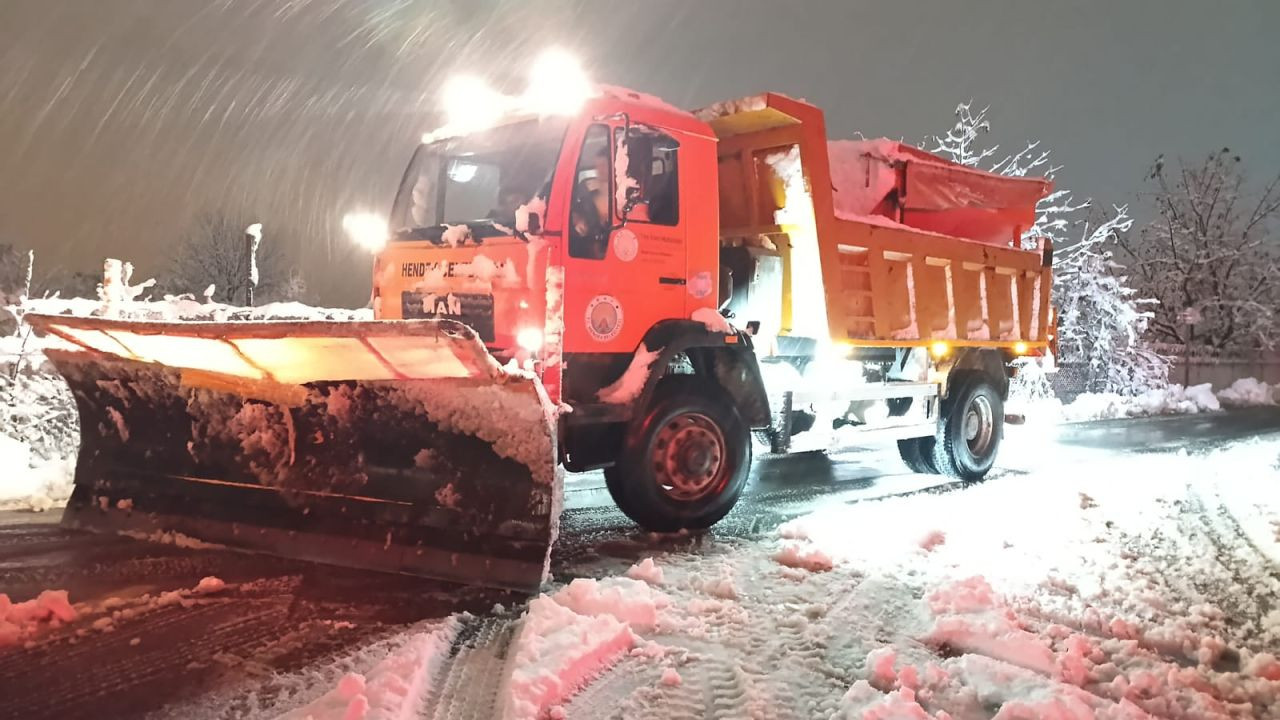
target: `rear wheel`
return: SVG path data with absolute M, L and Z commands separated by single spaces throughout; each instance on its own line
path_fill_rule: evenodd
M 924 474 L 938 474 L 938 467 L 934 464 L 933 453 L 936 442 L 934 437 L 901 439 L 897 441 L 900 455 L 903 461 L 912 472 Z
M 661 532 L 708 528 L 730 512 L 746 484 L 750 463 L 751 444 L 749 430 L 727 397 L 689 378 L 669 378 L 660 387 L 650 411 L 633 428 L 615 465 L 605 470 L 606 485 L 617 506 L 631 519 L 647 530 Z
M 933 461 L 939 473 L 964 480 L 977 480 L 985 476 L 993 465 L 1003 433 L 1003 402 L 992 383 L 983 375 L 975 374 L 963 379 L 944 407 L 944 413 L 934 440 Z

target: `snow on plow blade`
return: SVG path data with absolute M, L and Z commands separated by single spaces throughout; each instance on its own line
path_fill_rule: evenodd
M 334 564 L 414 574 L 472 584 L 532 591 L 542 582 L 557 523 L 559 483 L 549 405 L 538 381 L 502 371 L 469 327 L 453 321 L 170 323 L 27 315 L 26 320 L 39 331 L 65 340 L 71 348 L 46 352 L 74 393 L 80 417 L 81 441 L 73 494 L 63 517 L 64 525 L 101 531 L 140 533 L 176 532 L 209 543 Z

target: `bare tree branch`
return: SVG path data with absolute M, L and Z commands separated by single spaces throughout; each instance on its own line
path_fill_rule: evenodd
M 1280 304 L 1280 281 L 1275 270 L 1280 259 L 1280 247 L 1271 229 L 1280 212 L 1280 177 L 1268 184 L 1254 202 L 1248 198 L 1239 159 L 1224 147 L 1196 165 L 1179 164 L 1175 183 L 1170 183 L 1161 162 L 1150 177 L 1157 188 L 1153 196 L 1162 218 L 1143 228 L 1136 238 L 1128 238 L 1119 244 L 1127 256 L 1140 292 L 1160 300 L 1150 326 L 1159 335 L 1176 342 L 1187 342 L 1178 314 L 1185 308 L 1196 308 L 1203 317 L 1194 334 L 1195 343 L 1217 352 L 1237 352 L 1274 347 L 1280 325 L 1272 308 Z

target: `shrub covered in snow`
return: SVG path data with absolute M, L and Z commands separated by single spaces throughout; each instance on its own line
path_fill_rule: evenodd
M 18 507 L 43 510 L 56 506 L 69 497 L 74 456 L 79 444 L 78 418 L 70 391 L 60 377 L 48 371 L 48 366 L 41 361 L 40 370 L 27 369 L 17 373 L 12 365 L 7 368 L 0 364 L 0 493 L 0 507 Z

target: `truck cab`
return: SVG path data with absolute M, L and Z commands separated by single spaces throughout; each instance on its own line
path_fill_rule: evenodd
M 519 115 L 498 126 L 466 134 L 430 138 L 414 154 L 391 212 L 391 242 L 376 259 L 373 288 L 376 314 L 380 319 L 451 318 L 471 325 L 498 359 L 537 368 L 555 401 L 594 402 L 592 379 L 573 377 L 562 391 L 548 359 L 591 369 L 593 375 L 624 369 L 649 330 L 661 320 L 686 319 L 699 309 L 715 307 L 718 271 L 718 207 L 715 201 L 715 137 L 705 124 L 649 95 L 606 88 L 574 117 Z M 548 301 L 569 309 L 564 319 L 547 317 Z M 555 349 L 548 347 L 546 335 L 562 327 Z

